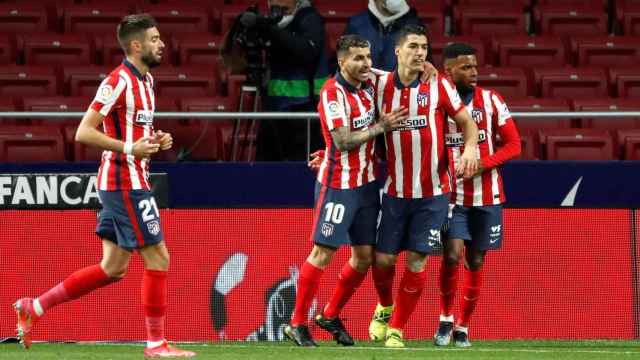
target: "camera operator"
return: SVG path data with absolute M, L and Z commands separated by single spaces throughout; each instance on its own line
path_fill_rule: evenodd
M 267 83 L 263 98 L 265 111 L 303 112 L 314 112 L 319 90 L 328 76 L 327 63 L 325 51 L 325 31 L 324 20 L 308 0 L 269 0 L 270 13 L 274 14 L 273 7 L 280 7 L 283 15 L 278 24 L 258 24 L 260 33 L 268 39 L 271 44 L 267 48 Z M 257 145 L 257 159 L 265 161 L 294 160 L 301 161 L 306 160 L 306 139 L 307 133 L 306 120 L 262 120 L 258 134 Z M 316 134 L 320 134 L 318 120 L 312 119 L 312 133 L 311 150 L 320 147 L 323 140 Z

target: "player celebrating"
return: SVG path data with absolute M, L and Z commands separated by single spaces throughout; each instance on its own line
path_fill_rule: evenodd
M 77 271 L 38 298 L 22 298 L 13 305 L 18 317 L 18 335 L 23 346 L 28 349 L 31 344 L 31 331 L 34 324 L 50 309 L 56 305 L 76 299 L 92 291 L 115 282 L 124 277 L 133 251 L 138 250 L 144 261 L 145 268 L 142 286 L 142 297 L 148 341 L 144 353 L 144 357 L 191 357 L 196 354 L 169 346 L 164 336 L 164 328 L 167 303 L 167 274 L 169 263 L 169 254 L 164 242 L 160 224 L 159 213 L 148 182 L 150 156 L 160 150 L 171 149 L 172 139 L 170 134 L 153 130 L 153 116 L 155 105 L 153 82 L 149 69 L 160 64 L 164 47 L 154 19 L 148 14 L 126 15 L 117 27 L 117 38 L 126 55 L 121 65 L 114 69 L 101 84 L 94 99 L 77 129 L 76 141 L 103 149 L 102 159 L 97 179 L 99 197 L 103 207 L 99 214 L 96 232 L 102 239 L 103 255 L 101 263 Z M 96 128 L 103 124 L 104 133 Z
M 477 62 L 474 48 L 466 44 L 455 43 L 447 46 L 443 51 L 445 71 L 455 84 L 464 104 L 479 128 L 479 139 L 478 150 L 480 161 L 478 170 L 473 178 L 469 179 L 456 178 L 453 184 L 449 225 L 443 240 L 444 251 L 440 271 L 440 297 L 441 309 L 439 326 L 434 338 L 434 343 L 439 346 L 449 345 L 453 333 L 454 344 L 459 347 L 469 347 L 468 332 L 469 321 L 478 301 L 482 284 L 482 268 L 486 251 L 500 248 L 502 240 L 502 204 L 505 200 L 499 166 L 520 154 L 521 143 L 517 129 L 501 96 L 494 91 L 483 89 L 477 86 Z M 450 120 L 446 140 L 451 171 L 456 166 L 463 151 L 459 127 Z M 456 293 L 459 264 L 464 250 L 464 275 L 462 295 L 460 302 L 460 314 L 454 328 L 453 303 Z M 497 133 L 502 139 L 505 145 L 497 149 L 495 139 Z
M 377 86 L 378 110 L 385 112 L 401 106 L 409 109 L 409 118 L 403 122 L 401 127 L 385 135 L 389 175 L 385 184 L 382 202 L 382 214 L 377 243 L 373 276 L 379 299 L 369 330 L 371 337 L 376 340 L 385 339 L 386 347 L 404 347 L 402 330 L 415 308 L 426 282 L 425 268 L 427 255 L 440 245 L 440 230 L 446 219 L 449 200 L 450 185 L 445 149 L 444 134 L 447 113 L 462 128 L 465 150 L 457 163 L 456 174 L 470 176 L 476 172 L 476 147 L 478 136 L 477 127 L 467 112 L 454 88 L 444 76 L 440 75 L 428 82 L 422 84 L 418 79 L 426 60 L 428 40 L 424 26 L 408 25 L 399 32 L 396 42 L 397 70 L 380 78 Z M 392 293 L 392 287 L 397 257 L 401 250 L 408 250 L 406 266 L 394 304 Z
M 380 116 L 377 122 L 371 72 L 371 58 L 369 42 L 357 35 L 345 35 L 338 40 L 337 49 L 339 73 L 325 83 L 321 90 L 318 108 L 326 147 L 317 177 L 313 223 L 311 236 L 314 246 L 306 261 L 302 266 L 297 284 L 296 304 L 290 323 L 284 330 L 285 335 L 299 346 L 316 346 L 306 324 L 308 313 L 322 275 L 339 247 L 347 243 L 351 245 L 351 258 L 343 267 L 336 287 L 332 296 L 315 320 L 321 328 L 330 332 L 338 343 L 346 346 L 353 345 L 353 341 L 338 316 L 341 310 L 364 279 L 373 259 L 373 246 L 376 240 L 376 222 L 379 209 L 379 192 L 376 184 L 373 160 L 376 136 L 395 128 L 406 119 L 407 110 L 401 107 Z

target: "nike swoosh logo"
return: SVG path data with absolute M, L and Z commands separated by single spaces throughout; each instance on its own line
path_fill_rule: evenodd
M 418 291 L 418 289 L 415 289 L 403 288 L 403 292 L 404 291 L 408 293 L 414 293 Z

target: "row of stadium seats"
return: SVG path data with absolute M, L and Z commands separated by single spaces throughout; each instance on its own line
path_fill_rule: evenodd
M 600 129 L 549 129 L 537 131 L 522 131 L 522 154 L 520 158 L 526 160 L 545 159 L 550 160 L 640 160 L 640 130 L 624 130 L 612 131 Z M 50 124 L 25 127 L 3 126 L 0 130 L 0 162 L 91 161 L 99 160 L 101 153 L 92 148 L 88 148 L 74 141 L 75 125 L 58 126 Z M 212 123 L 204 121 L 183 120 L 169 122 L 163 127 L 174 135 L 174 149 L 160 153 L 153 159 L 159 161 L 196 160 L 230 160 L 233 123 L 229 121 Z M 240 142 L 243 153 L 250 152 L 249 159 L 255 158 L 255 147 L 249 146 L 245 125 L 241 130 L 242 138 Z
M 616 6 L 607 7 L 602 1 L 544 1 L 534 6 L 525 1 L 507 2 L 494 0 L 464 1 L 450 7 L 446 2 L 420 0 L 408 1 L 415 5 L 419 15 L 435 35 L 444 34 L 448 29 L 445 24 L 452 18 L 452 32 L 459 35 L 492 36 L 498 34 L 535 34 L 568 36 L 576 34 L 591 35 L 605 35 L 611 33 L 634 35 L 640 34 L 640 2 L 636 0 L 617 1 Z M 231 26 L 235 18 L 252 3 L 258 3 L 264 11 L 266 0 L 243 1 L 225 4 L 221 1 L 163 1 L 156 4 L 139 1 L 109 0 L 87 1 L 80 3 L 70 0 L 46 1 L 50 4 L 44 8 L 41 1 L 15 0 L 0 4 L 0 32 L 48 31 L 91 33 L 113 33 L 113 25 L 125 14 L 135 12 L 147 12 L 153 15 L 162 26 L 163 33 L 210 32 L 223 35 Z M 328 24 L 346 24 L 348 18 L 365 9 L 364 1 L 352 1 L 327 0 L 317 2 L 316 6 Z
M 565 98 L 569 99 L 601 97 L 640 98 L 640 72 L 637 67 L 611 68 L 607 70 L 597 67 L 576 68 L 562 67 L 525 69 L 508 67 L 487 67 L 479 69 L 479 85 L 499 91 L 508 101 L 531 96 L 546 98 Z M 68 96 L 93 96 L 99 84 L 113 67 L 92 65 L 55 68 L 45 66 L 7 65 L 0 68 L 0 95 L 15 98 L 25 97 L 63 95 Z M 178 67 L 165 66 L 154 69 L 155 91 L 159 97 L 172 97 L 229 96 L 235 98 L 239 96 L 243 76 L 235 75 L 221 78 L 219 72 L 215 67 L 207 66 Z
M 557 37 L 532 37 L 524 35 L 494 37 L 485 42 L 476 36 L 432 37 L 431 45 L 435 63 L 440 65 L 442 49 L 451 42 L 467 42 L 477 48 L 479 65 L 484 65 L 530 67 L 530 66 L 543 67 L 568 65 L 581 66 L 617 66 L 637 63 L 640 59 L 640 37 L 613 36 L 576 36 L 565 42 Z M 113 34 L 90 35 L 78 33 L 64 34 L 47 32 L 43 33 L 0 34 L 0 64 L 55 65 L 115 65 L 120 63 L 123 56 L 122 51 Z M 202 32 L 198 33 L 176 35 L 164 39 L 167 63 L 184 66 L 212 64 L 217 63 L 224 37 Z M 327 47 L 332 50 L 344 29 L 331 29 L 327 34 Z

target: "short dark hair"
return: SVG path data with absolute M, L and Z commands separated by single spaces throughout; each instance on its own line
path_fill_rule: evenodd
M 471 55 L 476 55 L 476 49 L 472 46 L 466 43 L 452 43 L 448 45 L 443 49 L 443 60 L 445 61 L 451 59 L 456 59 L 460 56 Z
M 412 24 L 408 24 L 401 28 L 396 35 L 395 41 L 395 45 L 397 46 L 403 43 L 409 35 L 420 35 L 424 36 L 428 38 L 427 28 L 421 25 Z
M 339 38 L 336 45 L 336 53 L 338 57 L 342 56 L 349 51 L 350 47 L 366 48 L 370 47 L 369 41 L 359 35 L 353 34 L 344 35 Z
M 158 26 L 155 20 L 151 15 L 145 13 L 143 14 L 132 14 L 123 17 L 117 28 L 117 38 L 119 43 L 123 50 L 127 53 L 129 52 L 129 44 L 133 37 L 143 35 L 147 29 Z

